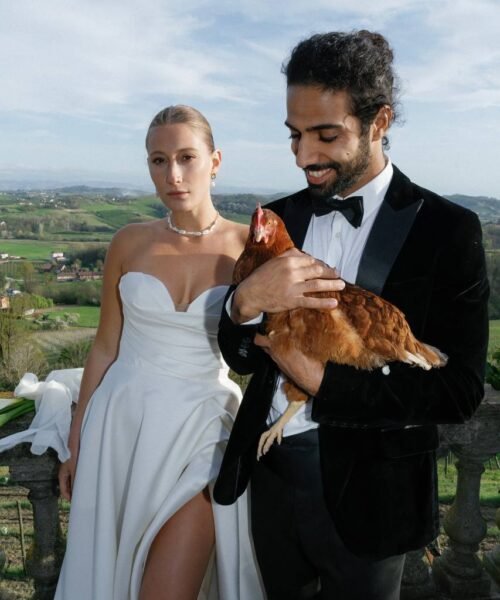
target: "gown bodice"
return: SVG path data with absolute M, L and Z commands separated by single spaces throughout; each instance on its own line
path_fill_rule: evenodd
M 217 331 L 223 302 L 228 286 L 222 285 L 209 288 L 199 295 L 187 308 L 186 312 L 176 312 L 175 306 L 167 288 L 162 281 L 152 275 L 140 272 L 130 271 L 122 276 L 119 286 L 123 309 L 124 321 L 118 360 L 139 368 L 145 373 L 172 375 L 188 378 L 196 377 L 217 378 L 222 370 L 227 370 L 217 343 Z

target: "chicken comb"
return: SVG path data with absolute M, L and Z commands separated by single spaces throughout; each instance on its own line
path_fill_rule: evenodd
M 264 216 L 264 213 L 262 208 L 260 202 L 257 202 L 256 209 L 256 210 L 257 224 L 262 225 L 262 221 Z

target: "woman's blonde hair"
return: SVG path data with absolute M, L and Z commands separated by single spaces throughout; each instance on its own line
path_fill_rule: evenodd
M 145 142 L 147 148 L 150 134 L 152 129 L 160 126 L 180 123 L 184 123 L 193 128 L 201 131 L 211 152 L 215 151 L 215 146 L 211 127 L 204 115 L 195 108 L 185 105 L 175 105 L 164 108 L 152 120 L 148 129 Z

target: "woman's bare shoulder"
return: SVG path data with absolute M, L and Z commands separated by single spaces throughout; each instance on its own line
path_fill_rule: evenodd
M 113 242 L 117 242 L 120 243 L 125 242 L 128 244 L 139 243 L 144 240 L 149 240 L 153 234 L 160 232 L 161 228 L 164 227 L 161 219 L 143 223 L 130 223 L 119 229 L 113 236 Z
M 160 233 L 161 221 L 156 221 L 146 222 L 148 223 L 133 223 L 126 225 L 118 230 L 114 235 L 111 241 L 110 248 L 119 254 L 125 259 L 129 256 L 133 255 L 142 250 L 145 246 L 149 245 L 156 235 Z
M 249 226 L 248 225 L 225 219 L 224 221 L 226 233 L 234 238 L 244 245 L 247 239 L 249 230 Z

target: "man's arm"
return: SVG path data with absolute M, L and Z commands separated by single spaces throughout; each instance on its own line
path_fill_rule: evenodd
M 254 372 L 265 359 L 265 355 L 253 342 L 255 336 L 258 330 L 258 324 L 240 324 L 233 322 L 227 308 L 227 304 L 232 300 L 234 301 L 234 292 L 237 286 L 231 286 L 226 296 L 220 322 L 219 321 L 218 343 L 225 360 L 232 370 L 241 375 L 246 375 Z
M 261 313 L 274 313 L 301 307 L 321 309 L 331 309 L 337 307 L 337 301 L 332 298 L 319 298 L 306 295 L 313 292 L 336 291 L 342 290 L 345 286 L 336 270 L 330 267 L 323 262 L 294 248 L 277 257 L 273 258 L 256 269 L 252 274 L 239 284 L 235 291 L 231 315 L 232 320 L 237 324 L 241 324 L 254 318 Z
M 304 295 L 311 292 L 342 290 L 345 286 L 335 270 L 324 263 L 295 249 L 267 262 L 256 270 L 236 288 L 232 286 L 225 300 L 233 293 L 231 316 L 224 307 L 219 326 L 218 342 L 225 360 L 234 371 L 240 374 L 246 374 L 254 372 L 265 358 L 264 352 L 253 344 L 259 325 L 246 324 L 260 314 L 277 312 L 305 306 L 316 308 L 335 308 L 338 302 L 332 298 L 316 298 Z

